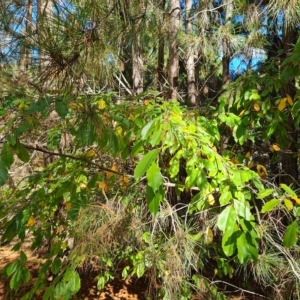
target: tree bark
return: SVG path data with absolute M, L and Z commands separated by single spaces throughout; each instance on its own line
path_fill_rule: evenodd
M 165 83 L 164 66 L 165 44 L 164 37 L 161 29 L 163 25 L 162 22 L 164 21 L 164 17 L 162 16 L 163 19 L 159 21 L 159 29 L 158 27 L 159 33 L 158 52 L 158 56 L 157 61 L 158 63 L 157 68 L 158 78 L 157 87 L 160 92 L 164 91 L 163 90 L 163 87 Z M 161 0 L 163 1 L 159 1 L 160 9 L 162 13 L 162 15 L 165 11 L 165 0 Z
M 299 186 L 298 161 L 298 157 L 297 154 L 298 150 L 297 146 L 298 132 L 296 128 L 293 120 L 291 116 L 289 116 L 288 125 L 290 133 L 290 144 L 286 152 L 282 152 L 282 169 L 283 173 L 279 181 L 288 185 L 292 185 L 296 188 L 300 187 Z M 283 38 L 282 40 L 284 52 L 284 59 L 293 51 L 295 45 L 297 41 L 297 28 L 286 28 L 283 33 Z M 286 97 L 288 95 L 294 98 L 296 93 L 296 84 L 295 77 L 291 77 L 281 88 L 281 97 Z
M 230 82 L 230 74 L 229 70 L 230 60 L 230 42 L 226 36 L 223 40 L 223 47 L 222 68 L 222 84 L 226 84 Z M 225 3 L 225 14 L 226 12 L 225 21 L 225 25 L 224 25 L 229 32 L 231 29 L 232 24 L 231 24 L 233 12 L 233 1 L 231 0 L 226 0 Z
M 132 70 L 133 90 L 133 95 L 137 95 L 143 92 L 143 70 L 144 64 L 142 54 L 140 35 L 138 32 L 132 43 Z
M 27 70 L 31 64 L 30 49 L 26 40 L 30 37 L 32 29 L 32 0 L 28 0 L 26 5 L 25 22 L 25 33 L 24 31 L 25 39 L 25 43 L 23 46 L 23 52 L 21 56 L 20 63 L 21 69 L 23 70 Z
M 195 106 L 196 104 L 197 91 L 196 89 L 195 72 L 194 51 L 192 47 L 188 47 L 187 51 L 186 66 L 187 76 L 188 98 L 188 102 L 190 106 Z M 192 9 L 192 0 L 186 0 L 186 33 L 187 35 L 192 34 L 192 23 L 190 17 L 191 17 Z
M 180 0 L 171 0 L 170 3 L 171 8 L 170 9 L 170 13 L 169 36 L 170 40 L 169 45 L 169 56 L 168 73 L 169 95 L 169 99 L 178 100 L 178 88 L 179 66 L 178 45 L 177 38 L 180 22 Z

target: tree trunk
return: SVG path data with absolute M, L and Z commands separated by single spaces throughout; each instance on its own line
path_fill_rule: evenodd
M 170 9 L 170 13 L 169 36 L 170 40 L 169 45 L 169 54 L 168 73 L 169 95 L 169 99 L 178 100 L 178 86 L 179 68 L 179 64 L 178 47 L 177 38 L 180 22 L 180 0 L 171 0 L 170 3 L 171 8 Z
M 133 95 L 135 95 L 139 94 L 143 92 L 143 66 L 144 66 L 141 47 L 140 34 L 135 31 L 134 32 L 138 35 L 136 35 L 134 40 L 132 43 L 132 70 L 133 90 Z M 134 26 L 138 26 L 139 27 L 136 23 Z
M 31 63 L 30 53 L 30 49 L 26 40 L 30 37 L 32 29 L 32 0 L 28 0 L 27 4 L 26 5 L 25 24 L 25 33 L 24 31 L 25 39 L 25 44 L 23 45 L 23 49 L 20 61 L 20 65 L 22 70 L 27 70 L 29 67 Z
M 158 77 L 157 87 L 159 91 L 163 91 L 163 87 L 165 83 L 164 68 L 164 58 L 165 52 L 164 54 L 165 48 L 165 43 L 163 34 L 161 30 L 162 26 L 163 26 L 162 22 L 164 22 L 164 16 L 163 19 L 161 20 L 159 20 L 159 29 L 158 27 L 159 33 L 158 52 L 158 63 L 157 67 Z M 159 1 L 160 9 L 163 14 L 165 11 L 165 0 L 161 0 L 163 1 Z
M 196 97 L 197 95 L 195 77 L 195 68 L 194 55 L 194 51 L 192 47 L 188 47 L 187 52 L 186 66 L 187 76 L 188 97 L 188 101 L 190 106 L 195 106 L 196 104 Z M 192 0 L 186 0 L 186 33 L 187 35 L 192 34 L 192 23 L 190 17 L 191 17 L 192 9 Z
M 288 185 L 292 184 L 295 188 L 299 188 L 298 165 L 298 158 L 297 154 L 298 150 L 297 146 L 298 132 L 291 116 L 289 116 L 288 126 L 290 133 L 290 139 L 291 141 L 287 152 L 282 152 L 282 168 L 283 174 L 280 179 L 280 182 Z M 295 45 L 297 41 L 297 28 L 285 28 L 283 35 L 283 40 L 284 58 L 288 56 L 291 51 L 293 51 Z M 281 89 L 281 97 L 285 97 L 288 95 L 294 98 L 296 93 L 296 86 L 295 77 L 291 77 L 284 85 Z
M 231 53 L 230 52 L 230 42 L 226 36 L 223 41 L 223 47 L 222 68 L 222 84 L 226 84 L 230 82 L 230 71 L 229 73 L 230 57 Z M 226 12 L 225 20 L 225 24 L 226 30 L 230 31 L 231 29 L 232 24 L 233 6 L 233 1 L 231 0 L 226 0 L 225 3 L 225 14 Z

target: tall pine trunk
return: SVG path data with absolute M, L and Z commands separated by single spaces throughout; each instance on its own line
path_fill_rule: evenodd
M 178 88 L 179 66 L 178 45 L 177 38 L 180 22 L 180 0 L 170 0 L 170 11 L 169 34 L 169 52 L 168 73 L 169 95 L 169 99 L 178 100 Z
M 187 78 L 188 100 L 190 106 L 195 106 L 196 104 L 196 98 L 197 94 L 195 76 L 195 68 L 194 55 L 195 55 L 194 51 L 192 47 L 188 47 L 187 52 L 186 64 Z M 192 0 L 186 0 L 186 33 L 187 35 L 192 34 L 192 24 L 191 20 L 192 8 Z

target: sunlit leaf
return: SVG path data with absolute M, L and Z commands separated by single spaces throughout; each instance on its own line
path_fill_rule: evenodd
M 205 243 L 207 244 L 211 244 L 213 241 L 214 236 L 213 233 L 212 229 L 209 227 L 207 227 L 205 231 Z
M 97 104 L 98 104 L 98 109 L 100 110 L 104 110 L 106 107 L 107 106 L 105 100 L 101 99 L 100 99 Z
M 149 168 L 146 173 L 147 181 L 148 181 L 148 185 L 152 188 L 154 193 L 155 193 L 162 184 L 163 183 L 163 179 L 161 174 L 160 169 L 158 166 L 155 162 L 152 162 L 151 166 Z
M 261 210 L 262 213 L 268 212 L 273 210 L 275 207 L 279 205 L 280 201 L 279 199 L 273 199 L 269 201 L 264 204 Z
M 151 165 L 152 163 L 157 157 L 159 153 L 160 149 L 154 149 L 152 150 L 142 157 L 135 169 L 134 174 L 135 179 L 137 180 L 142 176 L 143 176 L 148 169 Z
M 214 205 L 215 203 L 215 199 L 213 195 L 211 194 L 208 195 L 208 200 L 207 198 L 209 205 Z
M 28 219 L 27 225 L 30 227 L 34 226 L 35 222 L 35 218 L 33 216 L 29 216 L 31 217 Z
M 284 199 L 284 203 L 287 209 L 290 211 L 292 210 L 294 206 L 291 200 L 287 199 Z
M 270 146 L 270 148 L 271 152 L 277 151 L 276 152 L 281 150 L 279 146 L 276 144 L 274 144 Z
M 287 101 L 292 107 L 294 103 L 291 96 L 287 94 Z
M 287 98 L 283 98 L 283 100 L 282 98 L 278 106 L 278 110 L 281 111 L 286 107 Z

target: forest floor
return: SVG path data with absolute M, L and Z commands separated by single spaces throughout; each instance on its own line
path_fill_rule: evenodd
M 138 280 L 134 279 L 129 279 L 125 280 L 117 279 L 109 282 L 102 291 L 98 291 L 93 274 L 91 274 L 81 278 L 81 290 L 71 299 L 76 300 L 104 300 L 102 299 L 111 300 L 151 300 L 151 298 L 147 296 L 148 286 L 145 280 L 141 279 Z M 30 287 L 33 283 L 37 275 L 40 264 L 43 260 L 30 250 L 30 242 L 26 243 L 21 247 L 27 257 L 27 266 L 30 270 L 31 276 L 30 282 L 23 287 L 16 293 L 10 290 L 9 285 L 9 280 L 2 279 L 2 271 L 5 265 L 15 260 L 19 255 L 19 253 L 11 250 L 12 246 L 11 244 L 5 245 L 4 246 L 0 245 L 0 300 L 19 300 L 24 294 L 30 290 Z M 247 297 L 246 295 L 236 294 L 228 294 L 228 300 L 261 300 L 261 297 Z M 197 297 L 193 299 L 200 299 L 207 300 L 202 297 Z M 38 300 L 42 299 L 42 296 L 34 299 Z

